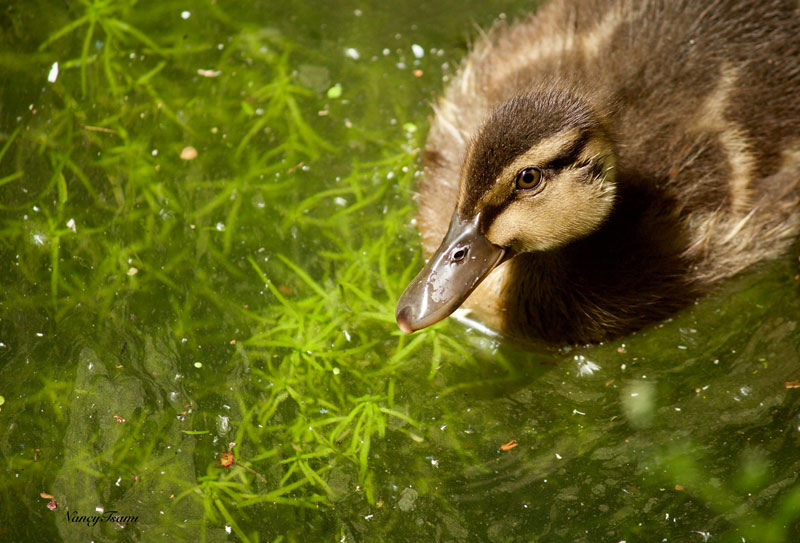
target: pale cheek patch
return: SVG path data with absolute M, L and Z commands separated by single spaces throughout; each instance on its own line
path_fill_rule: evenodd
M 515 200 L 494 220 L 487 233 L 487 237 L 491 242 L 501 246 L 512 247 L 518 251 L 526 252 L 550 250 L 562 246 L 587 235 L 598 228 L 609 214 L 613 204 L 613 190 L 610 185 L 589 187 L 577 179 L 563 176 L 553 181 L 540 195 L 533 198 Z
M 517 157 L 510 165 L 506 166 L 496 180 L 492 188 L 485 193 L 475 206 L 479 209 L 500 205 L 507 200 L 508 196 L 514 189 L 514 181 L 518 172 L 527 167 L 540 167 L 565 153 L 574 142 L 580 138 L 581 134 L 580 130 L 576 128 L 561 132 L 537 143 L 524 153 Z M 462 179 L 460 184 L 459 205 L 463 200 L 469 183 Z M 471 156 L 467 157 L 466 164 L 471 163 Z M 468 151 L 469 155 L 475 152 L 473 147 Z

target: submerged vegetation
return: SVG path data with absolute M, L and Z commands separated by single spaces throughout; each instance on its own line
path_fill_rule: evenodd
M 185 480 L 176 475 L 174 502 L 197 501 L 203 509 L 202 527 L 229 525 L 243 541 L 255 540 L 235 520 L 241 511 L 264 503 L 316 508 L 353 489 L 331 488 L 329 472 L 337 465 L 352 466 L 355 481 L 370 504 L 376 502 L 370 458 L 371 443 L 386 436 L 387 428 L 419 439 L 406 405 L 395 405 L 396 378 L 405 362 L 426 345 L 433 345 L 431 372 L 450 357 L 469 354 L 450 337 L 432 332 L 408 339 L 394 328 L 393 306 L 400 289 L 421 263 L 409 223 L 417 143 L 415 126 L 402 119 L 389 133 L 356 117 L 364 112 L 307 86 L 333 86 L 328 68 L 298 62 L 319 60 L 312 51 L 301 50 L 278 29 L 247 23 L 212 3 L 191 13 L 129 1 L 86 1 L 69 5 L 62 26 L 48 30 L 41 42 L 6 48 L 4 64 L 36 63 L 25 71 L 26 87 L 35 88 L 28 111 L 6 111 L 1 152 L 4 273 L 14 284 L 3 303 L 4 313 L 38 314 L 47 323 L 41 335 L 57 338 L 51 346 L 71 361 L 95 358 L 116 394 L 120 377 L 143 362 L 153 375 L 175 370 L 174 380 L 194 381 L 201 370 L 213 372 L 212 382 L 171 401 L 181 424 L 143 404 L 126 413 L 123 406 L 105 399 L 118 418 L 98 421 L 98 432 L 87 435 L 94 455 L 81 446 L 65 470 L 85 472 L 101 495 L 120 475 L 158 469 L 165 458 L 152 454 L 179 430 L 206 451 L 207 474 Z M 70 387 L 69 380 L 96 379 L 60 363 L 56 378 L 44 367 L 34 377 L 41 389 L 6 406 L 5 416 L 19 416 L 35 406 L 43 419 L 58 418 L 64 406 L 96 412 L 81 400 L 99 393 L 91 385 Z M 32 323 L 6 317 L 5 342 L 23 354 Z M 352 67 L 347 74 L 352 88 L 379 90 L 363 69 Z M 175 32 L 150 36 L 145 30 L 165 15 L 174 20 Z M 216 469 L 214 450 L 231 449 L 237 461 L 226 469 Z M 69 335 L 89 328 L 77 353 Z M 206 412 L 219 401 L 231 413 L 214 417 Z M 33 458 L 17 458 L 16 468 L 33 469 Z M 153 393 L 142 398 L 166 409 L 164 399 Z M 206 42 L 208 25 L 226 40 Z M 167 370 L 154 359 L 177 356 Z M 22 23 L 29 7 L 11 9 Z M 116 352 L 114 359 L 100 359 L 96 352 Z M 213 360 L 196 352 L 214 351 Z
M 86 540 L 64 514 L 50 512 L 42 495 L 80 516 L 102 507 L 139 519 L 122 529 L 108 522 L 90 528 L 94 541 L 137 540 L 150 530 L 183 540 L 295 541 L 393 538 L 517 541 L 538 533 L 578 541 L 658 532 L 667 540 L 692 541 L 687 533 L 711 533 L 722 541 L 785 541 L 799 530 L 800 486 L 796 481 L 797 399 L 783 384 L 795 378 L 798 303 L 774 295 L 796 271 L 788 260 L 739 283 L 732 302 L 720 296 L 675 322 L 622 343 L 593 348 L 520 350 L 448 322 L 407 337 L 394 326 L 394 303 L 423 261 L 413 223 L 413 189 L 429 100 L 464 49 L 456 41 L 470 20 L 462 14 L 441 30 L 447 10 L 423 28 L 447 35 L 449 51 L 416 45 L 413 36 L 383 36 L 392 25 L 379 11 L 334 18 L 342 6 L 293 5 L 294 19 L 278 7 L 212 2 L 184 7 L 169 1 L 83 0 L 63 2 L 11 2 L 0 22 L 0 94 L 0 268 L 4 291 L 0 301 L 0 450 L 7 468 L 0 477 L 0 539 Z M 361 36 L 349 44 L 340 40 L 349 28 Z

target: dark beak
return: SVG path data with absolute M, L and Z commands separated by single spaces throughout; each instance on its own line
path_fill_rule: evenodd
M 461 221 L 456 210 L 452 217 L 448 232 L 437 251 L 405 290 L 398 302 L 396 313 L 396 320 L 401 330 L 408 333 L 427 327 L 447 317 L 460 306 L 492 269 L 504 261 L 507 250 L 491 243 L 479 229 L 479 215 L 470 221 Z

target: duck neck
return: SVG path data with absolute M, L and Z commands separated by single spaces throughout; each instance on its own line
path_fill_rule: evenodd
M 699 286 L 687 281 L 689 266 L 684 254 L 685 236 L 677 218 L 663 200 L 665 196 L 652 194 L 652 189 L 622 182 L 613 211 L 601 227 L 588 236 L 552 251 L 521 254 L 512 259 L 506 282 L 507 306 L 505 328 L 513 335 L 536 335 L 549 340 L 568 340 L 577 343 L 596 342 L 653 320 L 654 306 L 664 317 L 699 294 Z

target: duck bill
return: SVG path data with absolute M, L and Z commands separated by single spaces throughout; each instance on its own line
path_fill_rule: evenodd
M 400 329 L 408 333 L 427 327 L 447 317 L 460 306 L 487 275 L 505 259 L 507 250 L 491 243 L 479 229 L 479 215 L 470 221 L 461 221 L 456 210 L 452 217 L 448 231 L 439 248 L 405 290 L 398 302 L 396 313 L 396 319 Z

